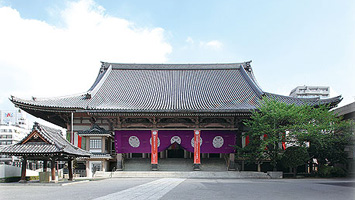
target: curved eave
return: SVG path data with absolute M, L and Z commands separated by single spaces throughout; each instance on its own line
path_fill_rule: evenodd
M 60 156 L 65 156 L 82 157 L 90 157 L 91 155 L 74 154 L 70 153 L 56 152 L 50 152 L 46 153 L 45 151 L 44 153 L 38 152 L 40 153 L 32 152 L 34 153 L 30 152 L 0 152 L 0 155 L 18 156 L 42 156 L 46 155 L 47 156 L 51 155 Z
M 74 107 L 76 106 L 71 107 L 67 106 L 68 107 L 62 106 L 55 106 L 41 105 L 41 103 L 40 102 L 36 102 L 34 101 L 30 103 L 30 102 L 13 97 L 9 98 L 9 99 L 16 107 L 28 109 L 32 109 L 40 111 L 53 112 L 53 111 L 66 112 L 72 112 L 79 109 L 84 109 L 81 107 Z
M 330 108 L 333 108 L 337 106 L 343 99 L 344 98 L 340 95 L 335 97 L 327 99 L 322 99 L 320 100 L 320 104 L 325 105 L 323 104 L 329 105 Z
M 14 151 L 8 150 L 5 148 L 0 151 L 0 155 L 20 156 L 33 156 L 46 155 L 65 156 L 84 157 L 90 157 L 91 155 L 90 153 L 84 152 L 79 152 L 75 153 L 71 152 L 67 152 L 63 150 L 52 151 L 46 152 L 34 152 L 28 151 L 24 152 L 20 151 Z
M 273 98 L 282 102 L 284 102 L 288 104 L 294 104 L 299 105 L 304 104 L 312 106 L 317 107 L 320 105 L 328 105 L 330 109 L 338 105 L 342 100 L 343 99 L 341 95 L 334 97 L 325 99 L 315 98 L 300 98 L 287 96 L 270 93 L 265 93 L 264 97 L 265 96 L 271 98 Z
M 66 121 L 57 113 L 70 113 L 83 108 L 75 107 L 68 107 L 48 106 L 44 106 L 31 104 L 23 101 L 21 101 L 13 97 L 9 99 L 15 106 L 34 116 L 57 125 L 63 128 L 67 128 L 66 125 Z

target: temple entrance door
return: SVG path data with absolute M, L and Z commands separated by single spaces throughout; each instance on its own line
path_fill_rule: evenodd
M 175 143 L 173 143 L 168 149 L 167 151 L 168 153 L 167 157 L 170 158 L 184 158 L 184 150 L 179 144 Z

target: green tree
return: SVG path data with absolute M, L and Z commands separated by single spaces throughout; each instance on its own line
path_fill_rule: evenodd
M 293 126 L 295 127 L 296 138 L 299 144 L 306 145 L 304 144 L 309 144 L 308 152 L 311 157 L 317 159 L 319 166 L 326 164 L 331 165 L 338 163 L 346 164 L 347 160 L 347 155 L 344 150 L 346 146 L 351 144 L 352 130 L 352 124 L 348 121 L 344 121 L 333 112 L 325 105 L 321 105 L 317 108 L 309 107 L 303 107 L 302 110 L 306 117 L 303 119 L 303 123 L 300 123 Z
M 329 107 L 326 105 L 311 106 L 305 105 L 297 106 L 293 104 L 288 104 L 281 102 L 276 99 L 263 98 L 261 105 L 258 110 L 253 112 L 251 118 L 244 123 L 249 129 L 247 134 L 250 138 L 250 142 L 247 147 L 238 149 L 239 154 L 251 162 L 255 162 L 259 163 L 264 160 L 269 160 L 275 171 L 276 166 L 284 151 L 281 147 L 282 142 L 302 147 L 306 147 L 311 158 L 316 158 L 320 164 L 330 163 L 332 164 L 346 161 L 346 155 L 344 151 L 345 146 L 349 145 L 351 134 L 350 123 L 342 121 L 333 112 L 329 112 Z
M 281 147 L 282 143 L 287 140 L 285 133 L 291 127 L 289 126 L 297 123 L 298 115 L 300 108 L 294 105 L 290 105 L 274 100 L 275 99 L 264 98 L 258 111 L 254 111 L 251 116 L 250 120 L 246 120 L 245 124 L 249 129 L 248 134 L 250 138 L 250 142 L 248 146 L 241 150 L 242 155 L 249 160 L 254 160 L 258 161 L 265 160 L 270 160 L 271 164 L 276 172 L 276 167 L 277 163 L 280 158 L 280 154 L 284 151 Z

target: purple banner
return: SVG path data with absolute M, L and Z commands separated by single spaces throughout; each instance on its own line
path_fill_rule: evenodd
M 117 153 L 151 153 L 151 130 L 121 130 L 119 131 L 115 131 L 115 147 Z M 200 153 L 233 153 L 235 150 L 234 146 L 236 140 L 236 136 L 234 131 L 230 131 L 216 130 L 212 131 L 202 130 L 201 135 L 200 141 L 201 145 Z M 176 145 L 177 143 L 182 148 L 190 152 L 194 152 L 194 134 L 193 130 L 158 130 L 158 151 L 160 152 L 165 150 L 169 148 L 172 144 Z

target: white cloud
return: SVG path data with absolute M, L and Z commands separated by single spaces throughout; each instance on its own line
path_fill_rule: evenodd
M 100 65 L 99 61 L 117 62 L 152 63 L 161 63 L 167 61 L 167 55 L 171 53 L 172 47 L 165 39 L 165 31 L 161 28 L 147 28 L 135 26 L 132 22 L 105 14 L 105 9 L 90 0 L 68 3 L 67 7 L 61 12 L 60 19 L 64 26 L 59 27 L 51 25 L 43 21 L 22 18 L 17 10 L 7 7 L 0 7 L 0 77 L 5 77 L 9 84 L 1 84 L 0 103 L 11 94 L 22 97 L 28 98 L 32 95 L 42 97 L 46 97 L 71 94 L 86 91 L 94 81 L 98 72 Z
M 197 45 L 195 45 L 195 41 L 192 37 L 188 36 L 186 40 L 184 41 L 188 44 L 188 47 L 196 47 L 196 46 L 203 49 L 216 50 L 222 49 L 223 43 L 218 40 L 204 41 L 198 41 Z M 186 49 L 187 47 L 187 46 L 185 47 Z
M 190 44 L 194 44 L 194 40 L 189 36 L 188 38 L 187 36 L 186 42 Z
M 222 43 L 220 41 L 216 40 L 214 40 L 204 43 L 200 44 L 203 46 L 204 46 L 214 49 L 220 49 L 222 47 Z

